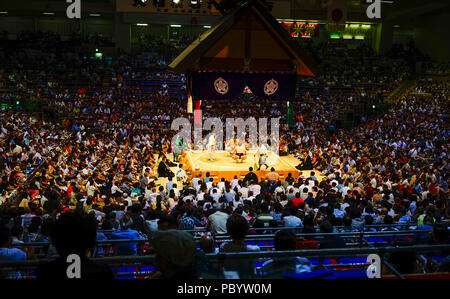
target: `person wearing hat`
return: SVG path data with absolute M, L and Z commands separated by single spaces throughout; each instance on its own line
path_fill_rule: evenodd
M 9 187 L 12 189 L 15 189 L 12 187 L 17 187 L 17 185 L 19 177 L 20 171 L 21 171 L 20 166 L 16 166 L 13 170 L 13 171 L 10 172 L 9 176 L 8 181 L 10 185 Z
M 185 280 L 190 279 L 195 279 L 196 275 L 193 269 L 193 265 L 197 251 L 195 242 L 191 234 L 183 231 L 172 229 L 168 229 L 170 230 L 155 232 L 152 237 L 151 242 L 156 254 L 155 259 L 155 270 L 151 277 L 154 279 L 158 278 L 169 279 L 181 279 Z

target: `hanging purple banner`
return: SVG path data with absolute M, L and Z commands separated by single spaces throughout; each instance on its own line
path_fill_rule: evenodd
M 295 99 L 296 74 L 278 74 L 256 73 L 229 73 L 207 72 L 198 72 L 193 74 L 192 89 L 192 94 L 194 99 L 203 100 L 216 100 L 237 99 L 247 86 L 254 95 L 264 99 L 283 100 L 287 101 Z

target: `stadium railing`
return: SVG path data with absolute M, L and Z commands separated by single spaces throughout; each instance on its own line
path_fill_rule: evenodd
M 423 235 L 427 236 L 432 230 L 410 230 L 406 231 L 384 231 L 382 232 L 360 231 L 325 233 L 321 232 L 315 233 L 299 233 L 295 234 L 299 244 L 303 241 L 309 240 L 315 242 L 315 249 L 324 238 L 333 237 L 338 237 L 344 239 L 346 247 L 368 247 L 388 246 L 392 245 L 397 238 L 402 238 L 412 244 L 424 244 L 423 239 L 419 239 L 418 236 Z M 93 256 L 98 256 L 99 248 L 104 256 L 114 256 L 118 254 L 118 247 L 131 246 L 136 246 L 136 255 L 145 255 L 151 247 L 151 241 L 148 237 L 143 239 L 118 239 L 100 240 L 96 242 L 96 246 L 93 252 Z M 271 251 L 274 247 L 274 234 L 265 234 L 261 235 L 246 235 L 245 240 L 246 244 L 251 245 L 257 245 L 263 251 Z M 46 248 L 52 244 L 49 242 L 26 242 L 28 243 L 16 244 L 13 247 L 22 248 L 35 248 L 36 257 L 41 257 L 46 255 L 47 250 L 39 250 Z M 218 247 L 232 240 L 229 235 L 213 235 L 215 242 Z M 193 236 L 198 246 L 201 236 Z
M 417 226 L 417 222 L 403 222 L 405 223 L 387 224 L 380 224 L 364 225 L 364 228 L 394 228 L 392 227 L 403 229 L 408 229 L 406 228 Z M 267 231 L 274 230 L 272 231 L 283 230 L 300 230 L 303 228 L 297 227 L 287 227 L 281 226 L 273 227 L 267 226 L 269 227 L 255 228 L 251 228 L 248 230 L 257 232 L 260 231 Z M 183 231 L 194 233 L 202 232 L 206 232 L 206 228 L 202 227 L 203 228 L 198 228 L 189 230 L 185 230 Z M 334 226 L 334 228 L 338 229 L 342 229 L 345 227 L 343 226 Z M 318 228 L 315 229 L 318 230 Z
M 384 278 L 384 267 L 387 267 L 395 276 L 390 275 L 386 278 L 398 278 L 403 279 L 407 278 L 397 270 L 388 262 L 387 255 L 394 253 L 408 253 L 433 255 L 432 254 L 450 250 L 450 244 L 444 245 L 413 246 L 391 247 L 380 247 L 306 250 L 279 251 L 257 252 L 231 252 L 209 253 L 205 255 L 210 262 L 222 265 L 228 260 L 241 260 L 245 259 L 256 260 L 261 259 L 266 260 L 274 258 L 281 258 L 301 256 L 310 259 L 308 260 L 318 259 L 320 264 L 311 272 L 304 275 L 283 275 L 284 278 L 368 278 L 367 273 L 367 267 L 372 264 L 368 258 L 369 254 L 377 254 L 380 258 L 380 272 L 381 278 Z M 155 256 L 138 256 L 91 258 L 93 262 L 99 264 L 106 264 L 112 268 L 117 278 L 147 278 L 154 269 Z M 26 261 L 0 261 L 0 268 L 4 273 L 10 271 L 29 271 L 24 275 L 19 278 L 28 279 L 35 278 L 35 270 L 37 266 L 50 260 L 30 260 Z M 323 263 L 328 259 L 340 259 L 338 263 L 330 264 Z M 415 273 L 425 279 L 427 275 L 433 275 L 433 273 Z M 358 263 L 348 263 L 347 261 L 352 258 L 358 258 Z M 442 278 L 450 278 L 450 274 L 440 274 Z M 261 278 L 261 276 L 256 272 L 253 278 Z

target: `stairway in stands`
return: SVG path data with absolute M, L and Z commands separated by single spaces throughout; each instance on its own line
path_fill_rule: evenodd
M 405 80 L 385 98 L 384 102 L 376 104 L 377 110 L 370 111 L 372 104 L 368 106 L 363 103 L 359 102 L 349 104 L 344 107 L 339 112 L 338 118 L 336 120 L 336 124 L 338 128 L 345 128 L 349 129 L 356 125 L 358 125 L 361 118 L 361 116 L 365 115 L 369 117 L 372 117 L 387 110 L 390 106 L 394 105 L 403 97 L 410 93 L 417 86 L 418 78 L 414 76 L 406 80 Z
M 408 94 L 416 87 L 417 83 L 417 77 L 413 77 L 409 79 L 404 81 L 385 99 L 385 103 L 386 103 L 390 105 L 395 105 L 399 100 L 399 99 Z

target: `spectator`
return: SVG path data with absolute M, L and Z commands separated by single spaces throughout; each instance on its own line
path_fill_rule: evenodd
M 283 223 L 285 227 L 302 228 L 303 228 L 303 224 L 302 221 L 297 215 L 298 210 L 294 207 L 289 208 L 291 209 L 286 210 L 286 215 L 281 219 L 283 219 Z
M 284 273 L 295 274 L 310 272 L 312 272 L 312 266 L 310 262 L 307 258 L 301 257 L 288 257 L 274 258 L 267 261 L 262 265 L 261 271 L 263 277 L 268 278 L 280 278 Z M 296 249 L 297 240 L 295 235 L 292 231 L 282 230 L 275 233 L 274 246 L 276 251 L 292 250 Z
M 210 232 L 215 235 L 216 234 L 226 234 L 227 232 L 227 225 L 228 215 L 223 211 L 225 210 L 213 210 L 213 212 L 208 218 L 208 225 L 207 227 Z
M 63 214 L 57 221 L 51 234 L 52 241 L 60 257 L 55 260 L 37 267 L 36 273 L 37 279 L 52 280 L 61 280 L 70 279 L 67 274 L 68 265 L 67 260 L 70 255 L 75 254 L 79 257 L 81 262 L 80 267 L 80 277 L 75 277 L 84 280 L 106 280 L 113 279 L 113 274 L 110 268 L 104 265 L 96 264 L 87 257 L 87 252 L 95 246 L 96 234 L 96 223 L 92 222 L 87 216 L 78 215 L 72 212 Z
M 127 214 L 125 214 L 120 221 L 120 230 L 113 231 L 110 236 L 111 239 L 115 239 L 136 240 L 143 239 L 139 232 L 135 230 L 131 229 L 133 222 L 132 218 Z M 128 243 L 121 243 L 115 246 L 115 255 L 132 255 L 137 256 L 137 246 L 136 242 L 132 242 Z
M 244 217 L 240 215 L 235 214 L 228 219 L 226 225 L 228 233 L 232 239 L 232 241 L 224 244 L 220 248 L 220 252 L 237 252 L 260 251 L 260 247 L 253 245 L 247 245 L 245 242 L 245 237 L 248 233 L 249 229 L 249 225 L 247 221 Z M 224 267 L 227 271 L 237 271 L 240 278 L 248 278 L 253 276 L 254 272 L 254 261 L 250 259 L 244 261 L 240 261 L 231 259 L 226 259 Z
M 193 265 L 195 260 L 196 246 L 192 235 L 186 232 L 175 230 L 168 230 L 161 232 L 156 232 L 152 237 L 151 242 L 156 253 L 155 260 L 155 269 L 150 278 L 153 279 L 171 279 L 188 280 L 197 278 L 195 273 L 193 270 Z
M 346 247 L 346 243 L 344 239 L 338 236 L 327 236 L 325 235 L 323 239 L 320 242 L 319 248 L 322 249 L 340 248 L 344 248 Z M 328 221 L 325 221 L 321 223 L 320 228 L 320 232 L 323 233 L 333 233 L 333 228 L 332 224 Z
M 0 259 L 17 261 L 26 260 L 27 258 L 27 253 L 17 248 L 11 248 L 11 239 L 10 231 L 7 227 L 0 225 Z M 16 271 L 14 272 L 8 272 L 0 271 L 0 278 L 18 278 L 22 277 L 21 273 Z

